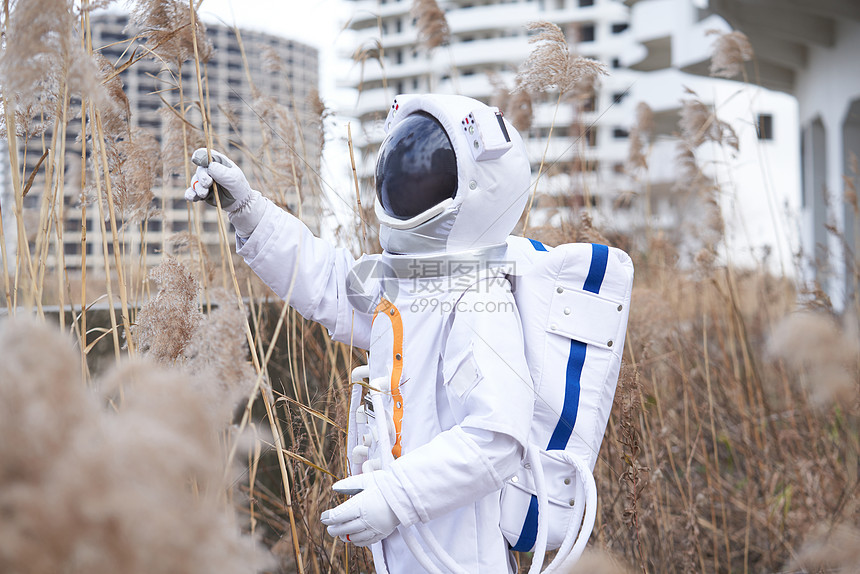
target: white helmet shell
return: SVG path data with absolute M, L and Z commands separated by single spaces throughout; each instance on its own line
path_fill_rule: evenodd
M 454 253 L 503 244 L 516 225 L 528 200 L 531 175 L 527 152 L 519 134 L 497 109 L 465 96 L 428 94 L 424 95 L 400 95 L 395 98 L 384 125 L 386 134 L 411 113 L 424 112 L 437 119 L 450 139 L 456 158 L 457 172 L 457 188 L 453 198 L 444 201 L 418 215 L 407 220 L 398 219 L 386 213 L 377 200 L 375 210 L 381 225 L 380 241 L 385 252 L 396 254 Z

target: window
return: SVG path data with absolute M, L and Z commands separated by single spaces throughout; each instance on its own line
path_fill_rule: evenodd
M 611 66 L 614 70 L 615 69 L 621 68 L 620 58 L 613 58 L 611 62 Z
M 626 23 L 614 23 L 611 28 L 612 34 L 619 34 L 623 32 L 628 29 L 628 24 Z
M 147 91 L 146 97 L 142 97 L 138 98 L 137 102 L 137 106 L 139 111 L 148 110 L 153 111 L 158 110 L 161 106 L 161 101 L 158 97 L 152 96 L 151 97 Z
M 616 139 L 623 139 L 628 138 L 629 134 L 628 130 L 622 128 L 616 127 L 613 131 L 613 138 Z
M 617 93 L 613 93 L 612 96 L 612 100 L 613 104 L 620 104 L 625 98 L 627 94 L 626 92 L 619 92 Z
M 112 44 L 129 41 L 129 38 L 123 34 L 119 33 L 112 32 L 106 31 L 101 32 L 101 40 L 106 44 Z
M 64 243 L 64 255 L 76 255 L 80 254 L 81 243 L 73 243 Z
M 582 105 L 582 112 L 591 112 L 595 111 L 596 107 L 596 99 L 595 95 L 593 95 L 583 100 Z
M 578 158 L 572 161 L 570 166 L 570 170 L 576 173 L 589 172 L 596 172 L 599 164 L 596 159 L 594 160 L 585 160 L 581 158 Z
M 595 26 L 592 24 L 582 24 L 579 29 L 579 42 L 591 42 L 595 41 Z
M 159 129 L 161 126 L 161 119 L 158 115 L 154 117 L 139 117 L 138 122 L 138 126 L 142 128 L 151 129 Z
M 593 6 L 594 4 L 594 0 L 579 0 L 579 3 L 578 3 L 580 7 L 584 7 Z
M 758 139 L 768 141 L 773 140 L 773 118 L 772 114 L 758 114 L 756 127 Z

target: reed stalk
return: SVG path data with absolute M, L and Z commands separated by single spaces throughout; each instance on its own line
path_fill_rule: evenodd
M 540 181 L 542 174 L 556 119 L 558 110 L 564 93 L 560 90 L 559 92 L 553 114 L 553 118 L 549 130 L 545 144 L 545 148 L 541 158 L 538 171 L 525 213 L 522 231 L 521 233 L 525 236 L 528 232 L 528 224 L 530 214 Z
M 357 174 L 353 147 L 353 143 L 351 131 L 351 124 L 347 123 L 348 137 L 348 146 L 355 190 L 356 200 L 359 217 L 362 236 L 362 248 L 367 249 L 367 237 L 360 194 L 359 186 L 359 182 Z
M 275 441 L 276 453 L 283 483 L 284 494 L 290 520 L 296 558 L 299 573 L 303 574 L 304 570 L 293 510 L 289 479 L 281 443 L 282 437 L 278 429 L 267 393 L 265 389 L 261 392 L 266 412 Z M 212 136 L 203 93 L 203 80 L 201 74 L 199 53 L 196 30 L 196 17 L 194 0 L 189 0 L 193 43 L 200 110 L 203 117 L 202 123 L 207 143 L 208 158 L 211 162 Z M 230 274 L 237 299 L 237 303 L 245 318 L 245 329 L 252 361 L 258 374 L 258 380 L 255 386 L 255 395 L 259 387 L 263 371 L 256 353 L 256 349 L 247 316 L 244 311 L 244 304 L 233 264 L 232 257 L 227 257 Z M 222 209 L 217 185 L 213 183 L 212 187 L 217 207 L 219 232 L 224 244 L 230 246 L 222 215 Z
M 15 199 L 15 214 L 17 226 L 17 260 L 13 293 L 13 299 L 12 314 L 16 312 L 18 301 L 19 279 L 22 268 L 25 268 L 29 275 L 32 293 L 35 297 L 35 301 L 38 317 L 44 320 L 44 315 L 35 272 L 30 254 L 23 216 L 23 191 L 19 161 L 14 99 L 10 99 L 4 95 L 3 102 L 6 119 L 8 147 L 12 182 L 12 188 Z

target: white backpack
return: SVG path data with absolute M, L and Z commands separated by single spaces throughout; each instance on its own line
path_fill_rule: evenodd
M 534 551 L 531 572 L 540 572 L 546 550 L 560 550 L 544 572 L 565 571 L 580 557 L 591 533 L 596 515 L 596 487 L 592 474 L 612 406 L 622 358 L 633 280 L 633 265 L 628 255 L 619 249 L 593 244 L 568 244 L 553 248 L 533 240 L 510 236 L 505 261 L 511 271 L 508 275 L 523 327 L 526 357 L 535 392 L 534 412 L 526 459 L 516 474 L 508 480 L 502 491 L 501 530 L 514 551 Z M 410 529 L 398 527 L 410 549 L 427 572 L 465 574 L 421 523 Z M 369 411 L 362 406 L 362 387 L 355 385 L 352 393 L 348 447 L 350 453 L 357 443 L 356 427 L 370 423 L 367 412 L 385 412 L 379 393 L 373 393 L 374 408 Z M 375 419 L 382 453 L 389 454 L 392 440 L 384 418 Z M 353 370 L 353 382 L 369 377 L 369 369 L 365 366 Z M 437 560 L 432 560 L 417 541 L 416 533 Z M 352 466 L 352 473 L 362 472 L 359 466 Z
M 514 266 L 509 277 L 523 326 L 526 356 L 534 386 L 536 400 L 527 456 L 518 473 L 507 481 L 502 494 L 501 529 L 514 551 L 534 551 L 532 571 L 541 571 L 545 550 L 560 550 L 545 572 L 567 568 L 579 558 L 591 533 L 596 515 L 596 488 L 592 474 L 613 403 L 622 357 L 633 282 L 633 266 L 629 255 L 618 249 L 596 244 L 568 244 L 552 248 L 530 239 L 509 237 L 507 258 Z

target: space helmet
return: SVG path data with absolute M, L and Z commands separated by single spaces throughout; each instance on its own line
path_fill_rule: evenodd
M 498 109 L 463 95 L 397 95 L 390 109 L 384 125 L 386 136 L 380 147 L 376 167 L 376 214 L 380 223 L 380 242 L 386 253 L 410 255 L 449 254 L 502 245 L 517 223 L 528 199 L 530 183 L 530 168 L 526 150 L 521 137 Z

